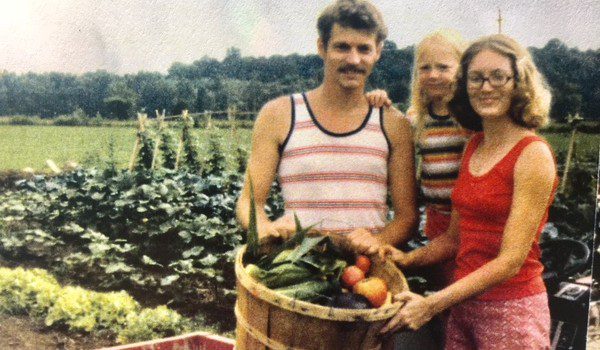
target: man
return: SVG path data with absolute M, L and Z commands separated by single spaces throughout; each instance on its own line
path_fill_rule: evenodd
M 237 207 L 238 218 L 244 227 L 248 227 L 250 193 L 249 178 L 253 181 L 259 239 L 271 236 L 287 238 L 296 231 L 292 214 L 297 214 L 303 226 L 315 224 L 317 229 L 327 232 L 345 234 L 348 241 L 357 252 L 374 253 L 378 244 L 385 243 L 394 245 L 409 239 L 416 221 L 414 163 L 412 137 L 409 122 L 395 109 L 371 109 L 364 95 L 366 81 L 381 54 L 387 31 L 380 12 L 369 2 L 364 0 L 338 0 L 324 10 L 318 18 L 318 52 L 324 63 L 324 77 L 321 85 L 307 93 L 281 97 L 268 102 L 259 113 L 253 130 L 252 147 L 245 184 Z M 276 174 L 281 184 L 286 211 L 282 217 L 274 221 L 269 220 L 263 209 Z M 387 207 L 386 198 L 389 189 L 395 214 L 392 221 L 386 224 Z

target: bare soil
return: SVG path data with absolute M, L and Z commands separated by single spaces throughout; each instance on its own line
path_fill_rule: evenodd
M 42 324 L 32 320 L 27 316 L 10 316 L 0 315 L 0 349 L 39 350 L 52 350 L 56 349 L 65 350 L 94 349 L 116 345 L 114 340 L 98 336 L 70 334 L 56 330 L 49 330 Z

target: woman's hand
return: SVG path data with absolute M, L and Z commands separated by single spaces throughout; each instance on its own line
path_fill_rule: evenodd
M 400 329 L 405 328 L 416 330 L 418 329 L 431 320 L 435 313 L 433 306 L 430 302 L 430 299 L 408 291 L 405 291 L 394 296 L 394 301 L 404 302 L 404 304 L 396 315 L 388 322 L 380 332 L 380 334 L 392 334 Z
M 385 107 L 389 107 L 392 105 L 392 101 L 390 100 L 386 91 L 381 89 L 376 89 L 365 94 L 366 97 L 370 105 L 377 108 Z

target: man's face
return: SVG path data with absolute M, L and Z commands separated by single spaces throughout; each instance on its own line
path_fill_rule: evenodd
M 376 34 L 341 26 L 336 23 L 332 29 L 330 39 L 326 47 L 320 38 L 318 43 L 319 53 L 324 62 L 325 72 L 325 80 L 330 79 L 344 89 L 363 89 L 367 79 L 380 56 L 382 48 L 381 44 L 378 45 L 376 41 Z

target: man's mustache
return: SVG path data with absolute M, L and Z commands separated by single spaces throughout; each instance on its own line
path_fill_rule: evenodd
M 357 66 L 351 65 L 345 65 L 347 66 L 340 67 L 338 70 L 339 72 L 344 73 L 351 73 L 366 74 L 366 70 Z

